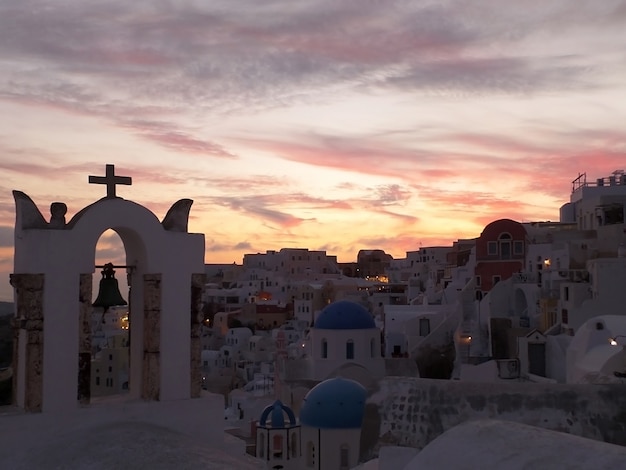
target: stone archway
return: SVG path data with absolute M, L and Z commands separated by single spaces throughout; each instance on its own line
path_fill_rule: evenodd
M 86 354 L 91 350 L 88 337 L 95 249 L 99 237 L 107 228 L 116 231 L 124 243 L 128 265 L 132 265 L 130 302 L 132 306 L 133 326 L 131 333 L 131 382 L 141 386 L 131 389 L 131 397 L 152 400 L 174 400 L 199 396 L 201 390 L 199 333 L 201 317 L 200 300 L 204 283 L 204 234 L 188 234 L 188 217 L 192 202 L 186 198 L 174 204 L 162 221 L 144 206 L 115 196 L 115 184 L 130 184 L 130 178 L 120 182 L 108 164 L 107 175 L 100 180 L 90 176 L 90 182 L 107 183 L 107 196 L 82 209 L 69 222 L 65 223 L 66 205 L 52 202 L 50 222 L 46 221 L 32 200 L 22 192 L 14 191 L 16 214 L 14 274 L 10 277 L 16 293 L 15 387 L 15 404 L 29 411 L 63 410 L 78 406 L 77 396 L 87 403 L 89 368 Z

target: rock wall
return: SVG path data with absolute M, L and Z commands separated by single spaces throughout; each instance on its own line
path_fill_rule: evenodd
M 42 411 L 43 393 L 43 362 L 44 336 L 43 332 L 44 316 L 43 299 L 45 280 L 44 274 L 10 274 L 10 283 L 15 288 L 16 302 L 16 309 L 13 358 L 13 403 L 21 403 L 26 411 L 37 412 Z M 18 372 L 23 370 L 25 375 L 23 397 L 17 398 L 18 388 L 17 380 Z M 26 334 L 19 333 L 22 329 Z
M 370 458 L 378 454 L 379 447 L 388 445 L 413 447 L 420 449 L 445 431 L 468 420 L 487 418 L 513 421 L 563 432 L 601 441 L 622 445 L 626 445 L 626 385 L 618 384 L 596 385 L 579 384 L 573 385 L 521 383 L 474 383 L 401 377 L 387 377 L 378 382 L 378 389 L 372 392 L 368 400 L 361 440 L 362 458 Z

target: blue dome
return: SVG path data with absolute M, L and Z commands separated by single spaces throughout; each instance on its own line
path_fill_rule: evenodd
M 314 324 L 314 328 L 319 329 L 362 329 L 377 328 L 371 314 L 361 305 L 351 301 L 343 300 L 332 303 L 325 307 L 320 314 Z
M 323 429 L 335 428 L 340 429 L 360 428 L 363 420 L 367 393 L 364 387 L 354 380 L 339 378 L 333 378 L 320 383 L 308 392 L 303 401 L 300 413 L 300 423 L 306 426 Z
M 296 426 L 296 419 L 293 411 L 279 400 L 276 400 L 273 404 L 266 407 L 262 413 L 258 423 L 260 427 L 267 427 L 268 416 L 270 419 L 271 428 L 285 428 L 285 413 L 289 420 L 289 426 Z

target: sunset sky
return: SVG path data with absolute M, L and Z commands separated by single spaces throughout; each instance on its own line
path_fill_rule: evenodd
M 519 221 L 558 220 L 558 208 L 569 199 L 572 180 L 585 171 L 591 180 L 626 166 L 626 1 L 474 0 L 216 1 L 4 1 L 0 2 L 0 271 L 0 300 L 12 298 L 7 276 L 13 269 L 14 188 L 28 193 L 48 219 L 50 202 L 61 201 L 68 205 L 68 217 L 105 195 L 105 187 L 87 184 L 88 175 L 103 175 L 105 163 L 115 164 L 117 174 L 133 177 L 133 185 L 118 187 L 118 195 L 145 205 L 161 219 L 172 203 L 181 198 L 193 198 L 189 231 L 206 234 L 206 263 L 241 262 L 244 254 L 288 247 L 322 249 L 344 261 L 354 261 L 360 248 L 381 248 L 397 258 L 422 246 L 451 244 L 455 239 L 477 237 L 488 222 L 505 216 Z M 121 245 L 106 234 L 99 246 L 102 258 L 120 258 Z

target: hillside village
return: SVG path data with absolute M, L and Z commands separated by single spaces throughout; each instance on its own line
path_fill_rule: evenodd
M 561 450 L 587 449 L 589 456 L 603 452 L 607 466 L 624 458 L 626 450 L 611 444 L 626 445 L 626 423 L 615 411 L 624 404 L 623 384 L 626 379 L 626 240 L 626 174 L 620 170 L 593 180 L 582 173 L 572 181 L 572 192 L 560 210 L 560 221 L 521 222 L 505 219 L 491 221 L 476 238 L 457 240 L 450 246 L 422 246 L 397 260 L 380 249 L 362 249 L 353 263 L 340 263 L 334 255 L 301 247 L 245 255 L 242 264 L 205 264 L 201 288 L 197 292 L 197 322 L 191 324 L 199 357 L 189 374 L 199 377 L 203 396 L 210 396 L 213 410 L 224 423 L 213 424 L 226 432 L 232 454 L 257 458 L 246 462 L 253 468 L 437 468 L 433 455 L 443 439 L 469 452 L 470 437 L 478 432 L 509 435 L 509 443 L 540 432 L 543 440 Z M 91 307 L 87 321 L 90 338 L 87 353 L 90 360 L 86 402 L 106 404 L 133 388 L 131 341 L 136 302 L 122 293 L 130 305 Z M 514 445 L 493 452 L 503 460 L 520 458 Z M 25 386 L 14 381 L 15 404 L 24 408 L 29 399 L 19 397 Z M 19 332 L 26 328 L 20 309 L 12 326 Z M 429 406 L 429 410 L 408 406 L 417 395 Z M 581 463 L 585 458 L 572 454 L 559 461 L 566 469 L 575 457 Z M 448 457 L 447 465 L 459 464 L 462 458 Z M 476 419 L 505 419 L 470 425 Z M 162 319 L 159 334 L 169 334 Z M 14 412 L 6 412 L 7 419 L 17 419 Z M 467 457 L 464 469 L 476 462 Z

